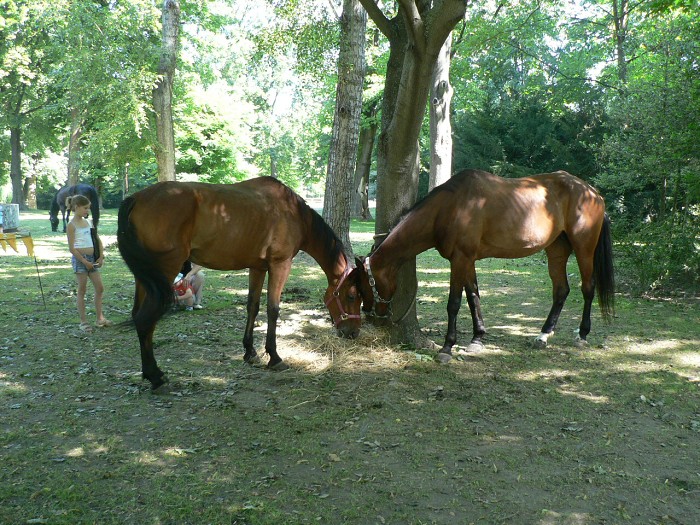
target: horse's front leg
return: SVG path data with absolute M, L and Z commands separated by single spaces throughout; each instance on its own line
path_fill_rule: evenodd
M 481 338 L 485 333 L 484 325 L 481 316 L 478 288 L 475 269 L 473 261 L 466 261 L 461 258 L 453 258 L 451 262 L 450 289 L 447 306 L 448 320 L 448 327 L 444 344 L 438 355 L 438 361 L 445 363 L 450 361 L 452 348 L 456 342 L 456 327 L 458 314 L 461 306 L 462 290 L 466 290 L 467 298 L 473 322 L 474 336 L 471 344 L 481 345 Z
M 462 285 L 455 286 L 451 277 L 451 282 L 447 306 L 448 320 L 448 327 L 443 346 L 439 352 L 437 358 L 438 362 L 446 363 L 450 361 L 452 349 L 456 341 L 456 326 L 457 316 L 461 306 L 462 294 Z
M 261 361 L 254 347 L 254 340 L 253 331 L 256 318 L 259 312 L 260 303 L 260 299 L 265 277 L 265 271 L 249 269 L 249 290 L 247 302 L 247 312 L 246 323 L 243 340 L 244 350 L 245 348 L 244 359 L 245 363 L 256 364 Z
M 268 283 L 268 298 L 267 309 L 268 325 L 265 348 L 269 356 L 268 368 L 277 371 L 281 371 L 290 368 L 280 357 L 277 352 L 276 337 L 276 328 L 280 310 L 281 294 L 291 269 L 291 260 L 289 260 L 270 268 Z

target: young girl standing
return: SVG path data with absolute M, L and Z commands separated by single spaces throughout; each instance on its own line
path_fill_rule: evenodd
M 104 260 L 104 253 L 101 239 L 96 235 L 98 246 L 94 246 L 91 234 L 91 223 L 85 218 L 89 215 L 91 203 L 89 199 L 81 194 L 66 198 L 66 205 L 73 213 L 73 217 L 67 227 L 67 236 L 69 249 L 72 255 L 72 265 L 77 279 L 77 307 L 80 318 L 80 329 L 87 332 L 93 331 L 87 320 L 85 305 L 85 297 L 88 277 L 92 283 L 95 293 L 94 301 L 97 319 L 95 325 L 99 327 L 109 326 L 113 323 L 105 318 L 102 309 L 102 303 L 104 288 L 99 270 Z M 98 248 L 99 258 L 95 259 L 95 248 Z

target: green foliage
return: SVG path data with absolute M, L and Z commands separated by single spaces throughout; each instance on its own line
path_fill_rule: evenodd
M 686 216 L 670 215 L 662 219 L 642 224 L 632 231 L 626 231 L 616 228 L 618 258 L 617 265 L 622 271 L 622 282 L 634 291 L 641 293 L 661 289 L 673 289 L 700 290 L 700 216 L 697 209 L 695 213 Z

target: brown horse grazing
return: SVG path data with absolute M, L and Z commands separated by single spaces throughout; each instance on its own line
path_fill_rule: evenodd
M 168 382 L 153 356 L 153 334 L 156 324 L 174 302 L 171 284 L 185 260 L 216 270 L 233 270 L 249 268 L 249 287 L 246 324 L 243 340 L 245 362 L 252 363 L 259 360 L 253 344 L 253 328 L 260 304 L 260 298 L 266 274 L 268 274 L 266 351 L 269 355 L 268 367 L 278 370 L 287 368 L 276 350 L 276 326 L 279 314 L 281 293 L 290 271 L 293 257 L 302 249 L 318 262 L 329 280 L 324 299 L 339 335 L 351 338 L 358 336 L 361 321 L 360 310 L 361 302 L 357 288 L 357 272 L 348 262 L 341 242 L 330 227 L 304 200 L 283 184 L 269 176 L 229 185 L 176 182 L 160 182 L 125 199 L 119 208 L 117 237 L 120 254 L 135 277 L 136 290 L 132 316 L 140 341 L 143 377 L 150 380 L 153 390 Z
M 447 307 L 448 327 L 444 344 L 438 355 L 438 361 L 449 362 L 456 339 L 456 319 L 465 289 L 473 323 L 473 344 L 480 345 L 485 329 L 481 313 L 475 266 L 475 261 L 486 258 L 520 258 L 545 250 L 548 261 L 549 274 L 553 284 L 553 304 L 536 342 L 544 346 L 553 332 L 569 291 L 566 269 L 568 259 L 572 251 L 576 256 L 581 276 L 584 305 L 582 320 L 576 337 L 578 342 L 584 343 L 591 327 L 590 314 L 596 286 L 603 318 L 610 318 L 614 310 L 614 281 L 610 227 L 603 199 L 595 189 L 580 179 L 563 171 L 517 179 L 505 179 L 483 171 L 466 170 L 436 188 L 408 212 L 375 251 L 363 261 L 359 259 L 361 293 L 364 304 L 363 309 L 380 317 L 391 316 L 390 301 L 396 289 L 396 272 L 405 261 L 433 247 L 450 262 L 450 289 Z

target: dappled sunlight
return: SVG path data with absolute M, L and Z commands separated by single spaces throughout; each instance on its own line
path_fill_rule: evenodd
M 567 396 L 572 396 L 585 401 L 598 404 L 607 404 L 611 402 L 610 398 L 608 396 L 600 395 L 596 395 L 592 393 L 588 392 L 583 392 L 576 390 L 571 384 L 566 386 L 562 386 L 556 390 L 561 394 Z
M 700 340 L 660 339 L 658 340 L 633 340 L 619 346 L 615 345 L 618 350 L 611 349 L 605 351 L 605 358 L 616 361 L 613 366 L 616 370 L 624 372 L 646 373 L 664 370 L 669 372 L 669 366 L 675 374 L 687 378 L 697 378 L 700 373 Z
M 498 330 L 513 336 L 524 337 L 530 337 L 535 338 L 537 334 L 532 331 L 532 327 L 522 324 L 505 325 L 505 324 L 492 325 L 494 326 L 489 330 Z
M 593 523 L 598 523 L 600 520 L 591 516 L 591 515 L 587 513 L 567 512 L 561 513 L 550 510 L 543 509 L 541 513 L 545 516 L 537 523 L 540 525 L 589 525 Z
M 165 467 L 166 464 L 162 457 L 160 457 L 154 453 L 149 451 L 141 451 L 135 455 L 135 463 L 139 464 L 143 464 L 152 466 Z M 169 455 L 167 451 L 176 449 L 169 449 L 164 450 L 162 454 L 164 456 Z M 174 452 L 171 456 L 175 456 Z
M 85 456 L 85 451 L 84 449 L 81 445 L 80 447 L 76 447 L 66 452 L 66 456 L 73 458 L 79 458 Z
M 579 371 L 566 370 L 564 369 L 551 368 L 544 370 L 528 371 L 523 373 L 515 374 L 514 378 L 524 381 L 532 382 L 542 380 L 568 380 L 579 375 Z
M 441 268 L 422 268 L 417 270 L 418 275 L 424 274 L 425 275 L 438 276 L 442 276 L 445 280 L 444 284 L 449 281 L 450 272 L 450 268 L 439 269 Z
M 0 372 L 0 393 L 10 397 L 14 394 L 24 394 L 28 392 L 27 387 L 22 383 L 10 380 L 10 376 L 6 373 Z
M 225 378 L 221 377 L 217 377 L 209 375 L 203 375 L 198 378 L 201 380 L 215 386 L 224 386 L 227 384 L 227 380 Z

